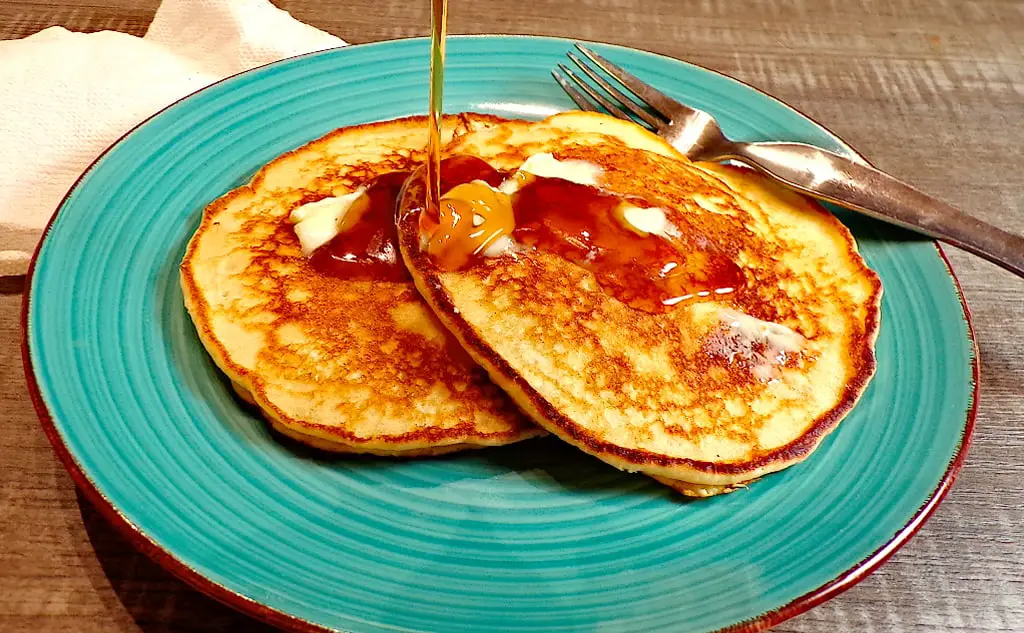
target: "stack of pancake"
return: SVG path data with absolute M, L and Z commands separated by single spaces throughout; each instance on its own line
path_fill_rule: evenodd
M 417 117 L 344 128 L 272 161 L 247 184 L 209 205 L 181 265 L 185 301 L 203 344 L 243 398 L 256 405 L 279 432 L 322 449 L 393 456 L 420 456 L 517 442 L 549 432 L 618 468 L 648 475 L 690 496 L 724 493 L 806 458 L 852 408 L 875 370 L 873 347 L 879 324 L 880 281 L 863 261 L 848 230 L 823 208 L 743 168 L 691 163 L 661 139 L 632 124 L 592 113 L 570 112 L 532 123 L 469 113 L 445 118 L 446 155 L 473 155 L 511 175 L 532 155 L 549 154 L 560 161 L 585 161 L 600 168 L 602 190 L 656 205 L 668 222 L 727 255 L 741 273 L 742 289 L 652 313 L 628 305 L 602 287 L 590 270 L 549 251 L 525 248 L 453 271 L 435 266 L 415 232 L 401 231 L 397 237 L 410 278 L 394 280 L 341 279 L 320 273 L 303 252 L 290 217 L 295 209 L 314 200 L 352 193 L 384 173 L 412 170 L 425 159 L 426 120 Z

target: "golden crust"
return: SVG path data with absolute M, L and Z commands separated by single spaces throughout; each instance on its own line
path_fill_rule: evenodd
M 343 281 L 319 275 L 302 255 L 287 217 L 295 206 L 324 197 L 346 193 L 380 174 L 409 169 L 422 159 L 426 125 L 424 116 L 340 129 L 270 162 L 246 184 L 208 205 L 182 262 L 181 279 L 185 302 L 203 344 L 243 398 L 257 406 L 277 430 L 298 440 L 325 450 L 408 456 L 436 454 L 469 448 L 504 444 L 544 434 L 528 421 L 447 336 L 408 282 Z M 485 115 L 447 116 L 446 128 L 452 136 L 503 123 L 502 119 Z
M 605 185 L 614 190 L 647 198 L 672 211 L 670 219 L 713 240 L 743 267 L 750 290 L 725 300 L 682 307 L 663 316 L 637 312 L 606 296 L 587 272 L 555 256 L 532 252 L 452 273 L 439 273 L 418 249 L 412 231 L 400 232 L 402 252 L 427 303 L 466 349 L 537 423 L 565 440 L 619 468 L 683 482 L 684 493 L 707 494 L 722 492 L 806 458 L 854 405 L 875 370 L 874 343 L 878 331 L 881 283 L 860 257 L 850 232 L 823 208 L 775 186 L 748 170 L 691 164 L 664 143 L 605 122 L 596 115 L 571 112 L 542 122 L 489 129 L 457 139 L 450 149 L 478 154 L 499 168 L 513 168 L 535 151 L 554 151 L 557 157 L 595 161 L 605 168 Z M 789 327 L 805 337 L 807 352 L 769 385 L 752 378 L 749 371 L 708 353 L 707 340 L 714 328 L 716 310 L 724 306 Z

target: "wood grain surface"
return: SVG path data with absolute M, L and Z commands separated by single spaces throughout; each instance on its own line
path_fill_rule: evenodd
M 759 2 L 713 0 L 452 0 L 450 31 L 549 34 L 606 41 L 648 49 L 715 68 L 766 89 L 829 126 L 881 167 L 989 221 L 1024 234 L 1024 3 L 992 0 L 774 0 Z M 976 438 L 961 476 L 945 503 L 914 539 L 875 574 L 845 594 L 774 629 L 783 632 L 1024 632 L 1024 280 L 949 248 L 974 316 L 982 357 L 982 384 Z M 79 497 L 46 441 L 25 391 L 19 348 L 20 278 L 0 282 L 0 632 L 261 632 L 269 629 L 195 592 L 134 551 Z M 115 29 L 142 36 L 157 7 L 157 0 L 0 0 L 0 39 L 20 38 L 52 24 L 85 31 Z M 355 43 L 427 33 L 427 0 L 274 0 L 294 16 Z

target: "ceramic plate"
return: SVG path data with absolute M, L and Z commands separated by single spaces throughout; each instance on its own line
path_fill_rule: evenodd
M 644 477 L 621 473 L 551 439 L 443 458 L 406 461 L 330 457 L 283 444 L 237 399 L 196 338 L 178 286 L 178 265 L 205 204 L 245 181 L 271 158 L 341 126 L 425 112 L 428 45 L 421 38 L 356 46 L 286 60 L 228 79 L 175 104 L 126 135 L 93 165 L 66 197 L 35 258 L 25 313 L 27 374 L 44 427 L 74 478 L 98 506 L 154 559 L 207 593 L 265 620 L 294 629 L 356 632 L 671 631 L 755 630 L 781 621 L 851 586 L 905 542 L 935 508 L 958 470 L 972 428 L 977 356 L 962 297 L 943 257 L 933 243 L 862 218 L 842 214 L 885 287 L 877 374 L 859 405 L 809 460 L 732 495 L 689 502 Z M 445 109 L 537 118 L 573 106 L 549 75 L 573 44 L 556 38 L 485 36 L 454 38 L 450 43 Z M 849 153 L 841 140 L 786 105 L 724 76 L 675 60 L 627 48 L 594 45 L 599 52 L 675 97 L 716 115 L 726 133 L 739 139 L 802 141 Z

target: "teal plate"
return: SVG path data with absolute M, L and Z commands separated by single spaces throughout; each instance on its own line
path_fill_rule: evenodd
M 977 382 L 977 360 L 970 325 L 955 279 L 934 243 L 859 217 L 843 215 L 885 288 L 877 374 L 859 405 L 809 460 L 734 494 L 690 503 L 644 477 L 624 474 L 550 439 L 444 458 L 406 461 L 330 457 L 280 443 L 254 413 L 240 405 L 197 339 L 178 290 L 178 264 L 206 203 L 242 183 L 273 157 L 341 126 L 424 112 L 428 45 L 421 39 L 356 46 L 290 59 L 227 79 L 166 109 L 126 135 L 95 163 L 68 194 L 36 254 L 24 311 L 26 372 L 45 429 L 68 469 L 93 502 L 143 550 L 198 588 L 257 617 L 291 629 L 359 632 L 670 631 L 761 630 L 833 596 L 862 578 L 907 540 L 934 509 L 952 482 L 970 437 Z M 554 38 L 483 36 L 450 41 L 446 108 L 534 118 L 573 107 L 549 76 L 572 42 Z M 735 138 L 802 141 L 849 153 L 841 140 L 789 107 L 730 78 L 675 60 L 626 48 L 595 44 L 597 50 L 673 96 L 713 113 Z

